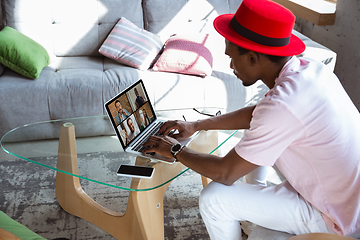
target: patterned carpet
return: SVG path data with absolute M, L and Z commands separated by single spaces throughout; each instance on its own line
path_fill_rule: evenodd
M 0 161 L 0 210 L 4 212 L 13 219 L 24 225 L 45 238 L 50 239 L 62 237 L 68 238 L 72 240 L 109 239 L 115 239 L 102 230 L 90 223 L 84 220 L 67 213 L 60 207 L 56 199 L 55 192 L 55 171 L 46 168 L 23 160 Z M 180 239 L 194 239 L 198 240 L 205 239 L 209 239 L 206 229 L 199 213 L 198 204 L 198 197 L 202 187 L 200 175 L 192 171 L 188 171 L 172 182 L 169 187 L 165 195 L 164 204 L 165 239 L 171 240 Z M 97 202 L 111 210 L 123 213 L 125 212 L 128 195 L 128 192 L 86 181 L 80 181 L 86 193 Z M 94 159 L 101 158 L 102 162 L 111 163 L 114 156 L 110 153 L 107 155 L 95 153 L 93 154 L 79 155 L 78 160 L 89 158 Z

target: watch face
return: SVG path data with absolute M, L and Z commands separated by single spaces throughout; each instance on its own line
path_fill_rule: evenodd
M 174 152 L 179 151 L 181 147 L 181 144 L 174 144 L 176 145 L 172 146 L 172 150 L 171 148 L 172 152 Z

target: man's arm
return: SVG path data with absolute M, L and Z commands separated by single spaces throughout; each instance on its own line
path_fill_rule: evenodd
M 202 175 L 222 184 L 229 185 L 233 184 L 235 181 L 249 173 L 258 167 L 258 166 L 247 161 L 241 157 L 232 149 L 226 156 L 222 157 L 207 154 L 199 153 L 189 148 L 185 147 L 175 156 L 181 163 Z M 179 142 L 175 139 L 168 136 L 151 136 L 149 140 L 143 145 L 149 147 L 143 152 L 155 152 L 163 156 L 171 158 L 173 157 L 170 150 L 172 146 Z
M 215 155 L 203 154 L 194 151 L 189 148 L 185 148 L 181 152 L 176 155 L 177 159 L 186 166 L 198 173 L 213 180 L 213 181 L 227 185 L 231 185 L 240 178 L 246 175 L 258 167 L 258 165 L 253 164 L 240 157 L 233 148 L 227 155 L 223 157 L 219 157 Z
M 246 129 L 250 128 L 250 124 L 252 117 L 253 110 L 255 109 L 255 106 L 249 106 L 251 107 L 246 107 L 226 114 L 215 117 L 209 118 L 202 120 L 196 121 L 196 129 L 199 130 L 227 130 Z
M 128 117 L 130 114 L 126 109 L 122 109 L 122 114 L 123 114 Z
M 179 137 L 188 137 L 198 130 L 231 129 L 246 129 L 250 128 L 250 124 L 255 106 L 244 108 L 219 116 L 193 122 L 175 121 L 170 121 L 165 123 L 159 131 L 164 135 L 160 136 L 153 136 L 143 145 L 149 147 L 143 152 L 155 152 L 161 155 L 171 158 L 173 157 L 170 151 L 172 146 L 179 142 L 174 138 Z M 247 161 L 238 155 L 233 148 L 225 157 L 220 157 L 213 155 L 199 153 L 190 149 L 191 148 L 184 147 L 181 152 L 176 155 L 177 159 L 186 166 L 199 173 L 215 181 L 226 185 L 230 185 L 239 179 L 258 167 L 258 166 Z M 179 133 L 171 137 L 167 136 L 167 133 L 173 129 L 178 129 Z
M 197 131 L 204 130 L 225 130 L 246 129 L 250 128 L 250 124 L 252 117 L 252 113 L 256 106 L 250 106 L 252 107 L 247 107 L 222 115 L 192 122 L 176 121 L 169 121 L 164 124 L 159 131 L 159 132 L 166 136 L 171 130 L 176 129 L 180 132 L 176 134 L 172 137 L 178 138 L 189 137 Z

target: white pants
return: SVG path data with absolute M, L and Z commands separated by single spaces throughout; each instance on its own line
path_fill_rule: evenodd
M 279 185 L 268 187 L 237 182 L 230 186 L 212 182 L 200 193 L 200 212 L 205 224 L 211 239 L 227 239 L 225 240 L 241 239 L 241 227 L 239 221 L 248 221 L 260 226 L 271 229 L 290 233 L 291 234 L 301 234 L 313 232 L 317 232 L 332 233 L 323 219 L 320 212 L 298 194 L 287 181 Z

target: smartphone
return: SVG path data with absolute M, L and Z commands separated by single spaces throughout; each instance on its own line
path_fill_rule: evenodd
M 151 167 L 138 166 L 132 165 L 120 165 L 120 166 L 117 172 L 117 175 L 122 176 L 140 178 L 151 178 L 153 175 L 155 169 Z

